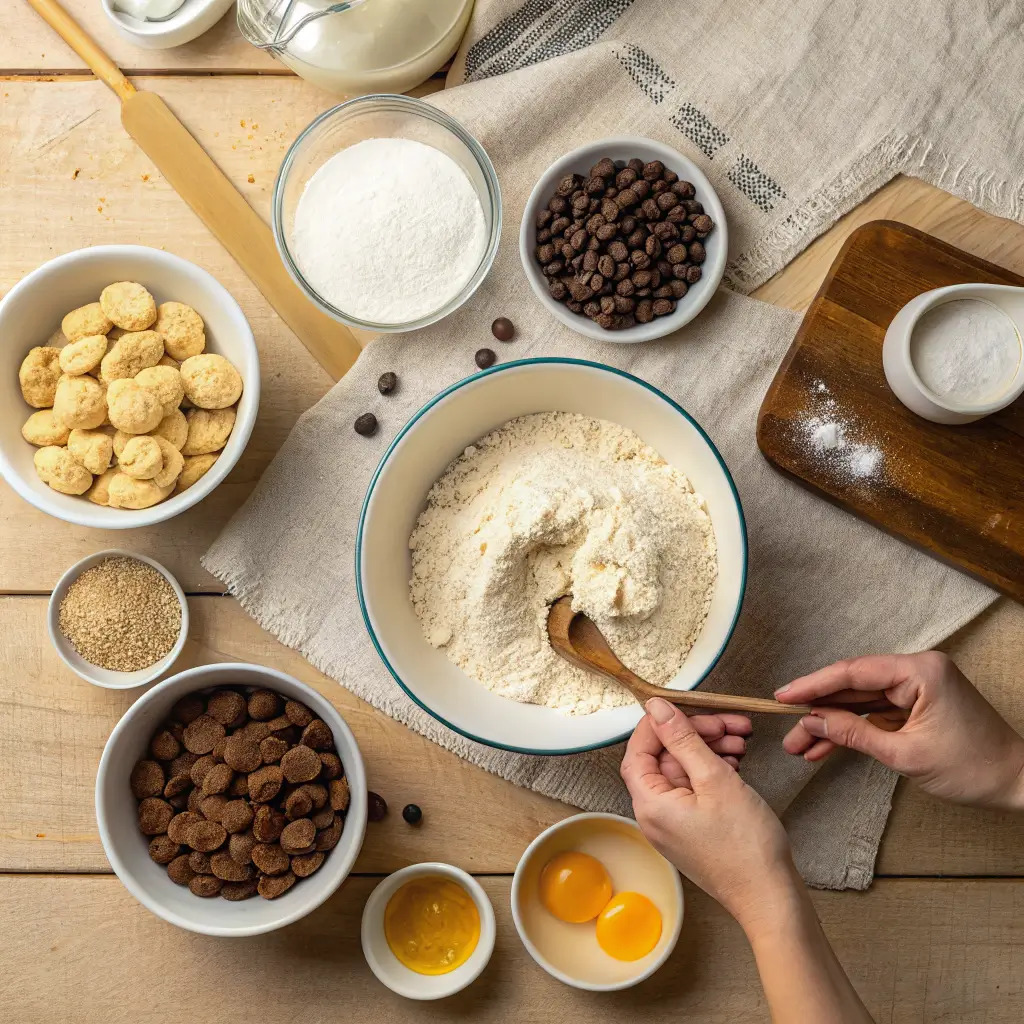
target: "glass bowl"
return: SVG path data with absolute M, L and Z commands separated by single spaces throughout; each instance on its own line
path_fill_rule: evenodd
M 375 333 L 394 333 L 412 330 L 432 324 L 460 307 L 473 294 L 489 272 L 496 254 L 501 228 L 501 193 L 492 163 L 483 148 L 457 121 L 425 101 L 400 95 L 378 94 L 349 100 L 323 113 L 301 132 L 285 156 L 274 189 L 272 219 L 275 242 L 289 273 L 312 301 L 332 318 L 349 326 Z M 296 210 L 310 178 L 336 153 L 359 142 L 374 138 L 403 138 L 429 145 L 449 156 L 464 171 L 476 191 L 483 210 L 488 239 L 477 269 L 459 293 L 438 309 L 415 320 L 399 323 L 380 323 L 363 320 L 335 306 L 308 282 L 293 256 L 290 245 Z

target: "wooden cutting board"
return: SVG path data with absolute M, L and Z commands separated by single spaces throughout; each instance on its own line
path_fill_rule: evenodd
M 857 229 L 842 248 L 817 294 L 762 403 L 757 424 L 757 444 L 770 462 L 841 506 L 880 527 L 973 574 L 1017 600 L 1024 601 L 1024 398 L 1005 410 L 971 425 L 947 426 L 930 423 L 907 410 L 888 389 L 880 354 L 886 328 L 903 304 L 926 290 L 957 283 L 986 282 L 1024 286 L 1024 279 L 901 223 L 876 220 Z

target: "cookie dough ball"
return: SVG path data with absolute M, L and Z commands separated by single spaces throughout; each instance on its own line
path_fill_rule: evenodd
M 179 493 L 189 488 L 205 475 L 219 458 L 219 453 L 188 457 L 184 459 L 184 466 L 176 485 L 176 492 Z
M 117 430 L 130 434 L 144 434 L 156 428 L 163 418 L 163 408 L 157 397 L 148 389 L 141 386 L 131 379 L 119 379 L 113 381 L 108 388 L 107 399 L 110 421 Z
M 236 403 L 242 392 L 242 379 L 233 365 L 221 355 L 206 353 L 185 359 L 180 370 L 184 386 L 185 396 L 197 407 L 208 409 L 223 409 Z
M 53 409 L 55 418 L 69 428 L 93 429 L 102 425 L 107 419 L 107 399 L 105 387 L 95 378 L 87 376 L 61 376 L 57 386 Z
M 161 403 L 164 417 L 168 416 L 178 409 L 184 394 L 181 374 L 177 369 L 158 365 L 143 369 L 135 377 L 136 382 L 152 391 Z
M 184 467 L 184 460 L 180 451 L 172 444 L 162 437 L 153 437 L 161 449 L 162 459 L 162 465 L 160 470 L 153 479 L 158 486 L 172 489 Z
M 22 434 L 26 441 L 39 447 L 48 446 L 62 446 L 66 444 L 69 436 L 69 428 L 65 427 L 55 416 L 52 409 L 44 409 L 33 413 L 22 427 Z
M 91 486 L 86 493 L 86 498 L 96 504 L 103 506 L 109 506 L 109 486 L 112 479 L 119 472 L 116 466 L 108 469 L 102 474 L 96 477 Z
M 100 302 L 92 302 L 69 313 L 62 320 L 61 329 L 68 342 L 74 342 L 85 337 L 108 333 L 113 326 L 112 322 L 104 312 Z
M 101 334 L 85 337 L 70 343 L 60 350 L 59 363 L 61 370 L 68 375 L 81 375 L 89 373 L 99 366 L 107 352 L 108 344 L 106 336 Z
M 158 308 L 157 320 L 152 328 L 163 336 L 167 352 L 177 360 L 182 361 L 203 352 L 206 344 L 204 323 L 198 313 L 191 307 L 182 303 L 173 301 L 162 303 Z
M 114 325 L 129 331 L 142 331 L 153 325 L 157 318 L 157 310 L 154 298 L 142 285 L 135 282 L 119 282 L 107 286 L 100 295 L 100 304 L 103 312 Z
M 118 458 L 119 468 L 125 473 L 135 479 L 151 479 L 157 475 L 163 467 L 163 455 L 159 445 L 153 437 L 146 435 L 137 435 L 129 438 Z
M 113 453 L 112 436 L 104 430 L 93 430 L 75 429 L 70 432 L 67 448 L 73 457 L 92 474 L 97 475 L 104 473 L 110 465 Z
M 136 510 L 148 508 L 158 503 L 170 494 L 172 487 L 160 487 L 152 480 L 137 480 L 122 472 L 115 472 L 108 485 L 108 503 L 110 507 Z
M 179 450 L 183 448 L 188 436 L 188 425 L 185 414 L 176 408 L 172 413 L 166 416 L 152 433 L 153 436 L 163 437 Z
M 51 408 L 54 404 L 56 390 L 61 374 L 59 362 L 60 350 L 49 346 L 38 346 L 31 349 L 22 362 L 19 371 L 19 381 L 23 397 L 28 404 L 35 408 Z
M 123 334 L 101 360 L 100 378 L 108 382 L 120 379 L 133 378 L 144 369 L 156 365 L 164 352 L 162 337 L 154 331 L 143 331 Z
M 235 409 L 208 409 L 196 408 L 189 411 L 186 415 L 188 426 L 188 437 L 181 451 L 184 456 L 194 456 L 216 452 L 224 447 L 232 431 L 235 420 Z
M 41 479 L 53 489 L 64 494 L 77 495 L 85 493 L 90 487 L 93 481 L 92 474 L 76 461 L 65 447 L 48 446 L 39 449 L 34 455 L 34 462 L 37 473 Z

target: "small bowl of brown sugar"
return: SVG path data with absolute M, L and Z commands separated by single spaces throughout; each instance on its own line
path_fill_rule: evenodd
M 52 643 L 65 664 L 88 682 L 109 689 L 128 689 L 151 683 L 170 669 L 183 648 L 188 632 L 188 606 L 181 587 L 168 570 L 152 559 L 119 549 L 96 552 L 72 566 L 60 579 L 51 596 L 48 611 L 48 629 Z

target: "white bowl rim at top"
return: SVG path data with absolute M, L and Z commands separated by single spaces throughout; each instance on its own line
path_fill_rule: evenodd
M 188 638 L 190 619 L 187 598 L 180 584 L 167 568 L 148 556 L 121 549 L 105 549 L 87 556 L 75 563 L 62 574 L 49 597 L 47 612 L 47 627 L 49 638 L 58 655 L 67 667 L 91 684 L 107 689 L 128 690 L 147 685 L 169 671 L 180 655 Z M 169 653 L 149 667 L 133 672 L 121 672 L 92 666 L 74 650 L 69 639 L 61 632 L 59 623 L 60 607 L 69 588 L 84 572 L 108 559 L 120 557 L 133 559 L 148 565 L 160 573 L 170 585 L 178 600 L 181 611 L 181 626 L 177 640 Z
M 659 339 L 683 327 L 699 315 L 715 295 L 723 277 L 727 260 L 729 231 L 724 206 L 714 186 L 696 163 L 674 148 L 655 139 L 641 136 L 614 136 L 586 143 L 556 159 L 539 176 L 525 204 L 519 232 L 520 259 L 527 280 L 536 298 L 547 311 L 567 327 L 593 340 L 619 344 L 636 344 Z M 533 254 L 536 227 L 533 218 L 560 176 L 567 174 L 573 165 L 590 160 L 611 150 L 645 149 L 695 185 L 697 192 L 696 199 L 707 207 L 715 222 L 712 245 L 705 244 L 709 252 L 704 264 L 702 278 L 678 301 L 674 313 L 622 330 L 604 330 L 583 314 L 576 314 L 550 296 Z
M 162 20 L 146 21 L 135 18 L 126 12 L 116 9 L 113 0 L 101 0 L 103 11 L 118 33 L 142 47 L 152 49 L 167 49 L 188 43 L 207 31 L 228 12 L 235 0 L 185 0 L 179 9 Z
M 685 898 L 681 876 L 673 867 L 674 890 L 678 900 L 676 922 L 661 954 L 638 975 L 623 980 L 602 985 L 571 977 L 549 961 L 528 936 L 519 909 L 519 901 L 524 869 L 542 845 L 554 834 L 583 821 L 607 821 L 626 826 L 644 838 L 635 819 L 607 812 L 582 812 L 564 818 L 545 829 L 532 840 L 519 859 L 513 877 L 510 893 L 511 910 L 516 931 L 527 950 L 538 965 L 558 980 L 569 986 L 589 991 L 607 992 L 617 991 L 635 986 L 653 975 L 670 957 L 678 942 L 685 914 Z M 655 849 L 655 856 L 661 857 Z
M 421 862 L 404 867 L 382 879 L 368 897 L 362 914 L 360 933 L 363 952 L 370 969 L 380 982 L 402 997 L 418 1000 L 431 1000 L 445 998 L 462 990 L 477 979 L 489 962 L 495 945 L 496 929 L 494 910 L 489 898 L 477 879 L 462 869 L 444 862 Z M 375 946 L 382 945 L 384 912 L 388 901 L 401 885 L 414 878 L 438 875 L 456 882 L 472 897 L 480 918 L 480 934 L 477 945 L 465 963 L 444 975 L 419 975 L 403 964 L 388 950 L 392 964 L 376 954 Z M 428 985 L 434 988 L 433 992 L 425 990 Z

